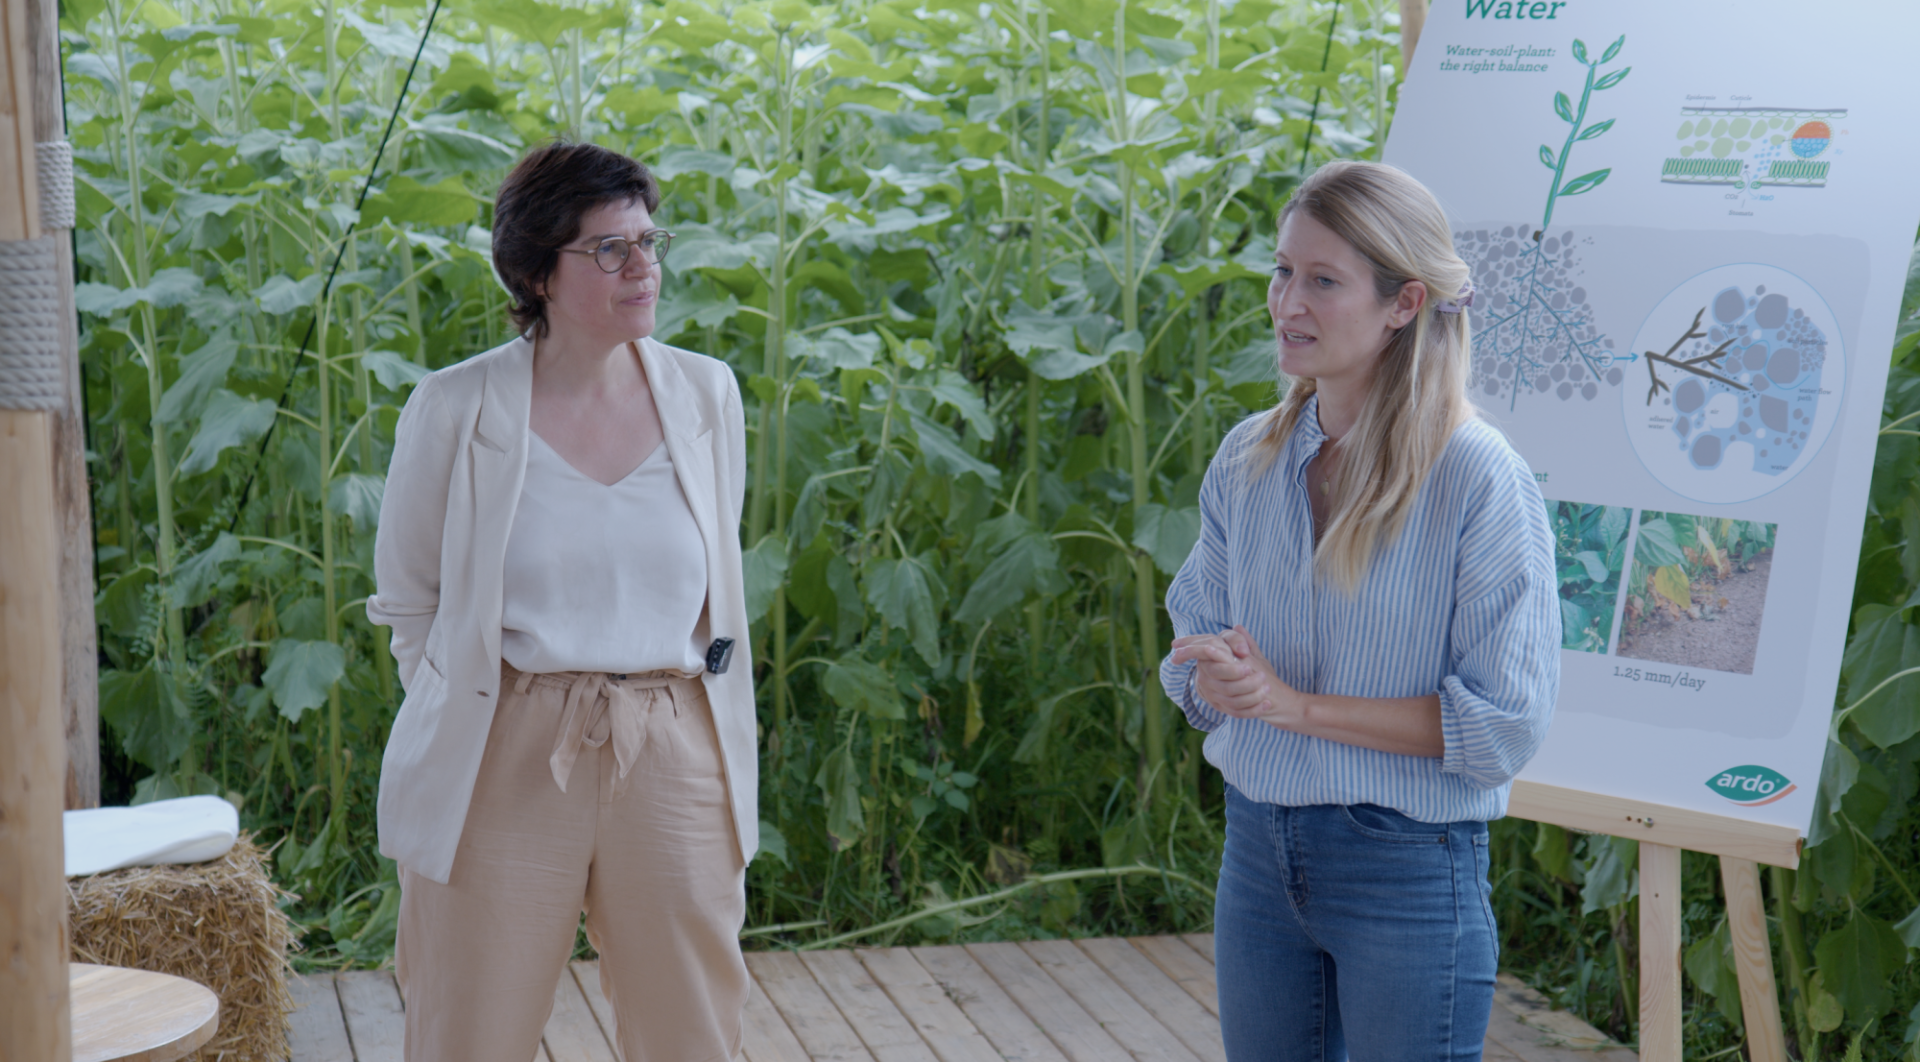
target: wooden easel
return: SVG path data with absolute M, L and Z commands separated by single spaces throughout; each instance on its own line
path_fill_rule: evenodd
M 1682 1062 L 1681 853 L 1687 849 L 1719 856 L 1751 1062 L 1788 1062 L 1758 874 L 1759 863 L 1797 869 L 1801 844 L 1799 831 L 1789 828 L 1524 781 L 1514 782 L 1508 814 L 1547 824 L 1639 840 L 1640 910 L 1640 1057 L 1643 1062 Z

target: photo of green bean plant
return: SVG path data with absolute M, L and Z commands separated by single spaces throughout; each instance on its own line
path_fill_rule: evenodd
M 518 153 L 558 135 L 632 152 L 662 180 L 661 225 L 675 232 L 656 336 L 730 364 L 747 402 L 751 484 L 743 527 L 763 747 L 761 853 L 749 870 L 749 947 L 789 947 L 1206 931 L 1222 839 L 1222 783 L 1152 675 L 1172 636 L 1160 602 L 1197 533 L 1197 484 L 1226 429 L 1277 399 L 1275 349 L 1263 301 L 1277 212 L 1301 177 L 1331 158 L 1378 158 L 1405 72 L 1395 0 L 752 0 L 400 0 L 67 0 L 61 18 L 66 107 L 78 181 L 77 283 L 96 534 L 104 803 L 216 792 L 235 802 L 289 892 L 307 968 L 391 962 L 398 881 L 375 847 L 374 804 L 381 754 L 401 694 L 384 636 L 366 621 L 372 546 L 397 414 L 420 377 L 508 339 L 506 298 L 489 265 L 492 194 Z M 1894 363 L 1832 765 L 1804 871 L 1774 873 L 1783 991 L 1799 1057 L 1897 1057 L 1915 1037 L 1914 895 L 1900 871 L 1915 864 L 1913 677 L 1861 698 L 1920 659 L 1913 626 L 1920 457 L 1901 426 L 1920 409 L 1910 328 Z M 1625 1043 L 1634 1040 L 1632 851 L 1512 819 L 1495 824 L 1494 894 L 1508 968 Z M 1739 1050 L 1723 978 L 1688 988 L 1688 1057 Z M 1690 861 L 1685 910 L 1689 946 L 1716 933 L 1716 877 Z
M 1555 556 L 1562 620 L 1562 648 L 1605 654 L 1611 642 L 1615 611 L 1626 561 L 1630 509 L 1623 507 L 1546 500 L 1548 520 L 1555 542 Z
M 1776 532 L 1776 524 L 1673 513 L 1643 512 L 1638 526 L 1619 656 L 1752 675 L 1759 641 Z

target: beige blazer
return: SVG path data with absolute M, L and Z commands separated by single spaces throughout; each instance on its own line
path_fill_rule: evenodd
M 377 593 L 366 602 L 370 621 L 392 628 L 391 646 L 406 693 L 383 755 L 377 814 L 380 851 L 415 872 L 442 884 L 449 878 L 500 692 L 504 557 L 522 488 L 528 453 L 533 344 L 521 338 L 421 379 L 399 417 L 374 550 Z M 726 675 L 703 675 L 727 771 L 735 828 L 743 860 L 751 859 L 758 843 L 756 718 L 738 527 L 745 485 L 745 431 L 740 391 L 730 368 L 717 360 L 646 339 L 638 343 L 674 468 L 704 539 L 709 577 L 707 605 L 695 638 L 732 637 L 736 647 Z

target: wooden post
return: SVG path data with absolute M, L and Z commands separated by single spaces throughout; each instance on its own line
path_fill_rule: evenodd
M 0 331 L 0 1059 L 62 1060 L 71 1057 L 62 825 L 65 772 L 60 700 L 61 681 L 58 552 L 53 483 L 51 374 L 41 339 L 9 324 Z M 0 279 L 0 317 L 30 322 L 42 300 L 28 286 L 47 280 L 30 266 L 40 250 L 29 244 L 40 236 L 31 101 L 27 0 L 6 0 L 0 7 L 0 237 L 9 269 Z
M 1402 72 L 1403 76 L 1410 67 L 1414 52 L 1428 13 L 1428 0 L 1399 0 L 1401 19 L 1401 48 L 1403 56 Z
M 73 301 L 75 271 L 67 218 L 51 218 L 42 210 L 43 232 L 53 237 L 59 301 L 58 337 L 64 376 L 64 407 L 55 411 L 53 423 L 54 487 L 60 550 L 58 574 L 63 677 L 61 697 L 67 753 L 65 808 L 97 808 L 100 798 L 98 716 L 97 637 L 94 612 L 93 533 L 85 453 L 87 429 L 83 405 L 84 385 L 78 353 L 77 313 Z M 33 136 L 40 143 L 64 143 L 65 136 L 58 28 L 58 0 L 27 0 L 29 36 L 32 43 Z M 48 205 L 47 188 L 39 188 L 42 205 Z
M 1681 908 L 1680 903 L 1682 849 L 1644 841 L 1639 845 L 1640 909 L 1639 970 L 1640 982 L 1639 1056 L 1642 1062 L 1682 1062 Z
M 56 561 L 50 414 L 36 411 L 0 410 L 0 537 L 0 957 L 0 1059 L 64 1060 L 70 1056 L 67 996 L 66 896 L 63 877 L 62 810 L 64 755 L 60 723 Z
M 1780 1007 L 1773 971 L 1769 939 L 1757 863 L 1737 857 L 1721 856 L 1720 861 L 1730 931 L 1741 994 L 1742 1010 L 1750 1062 L 1787 1062 Z

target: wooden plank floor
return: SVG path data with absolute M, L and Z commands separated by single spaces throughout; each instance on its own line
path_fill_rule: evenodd
M 744 1062 L 1226 1062 L 1219 1031 L 1211 935 L 807 952 L 749 952 L 746 959 L 755 983 L 746 1018 Z M 402 1062 L 403 1005 L 390 970 L 296 977 L 291 1062 Z M 1637 1062 L 1635 1055 L 1568 1013 L 1551 1010 L 1541 995 L 1503 973 L 1484 1048 L 1487 1062 Z M 573 963 L 556 989 L 553 1011 L 533 1062 L 619 1062 L 610 1037 L 613 1018 L 600 988 L 596 963 Z

